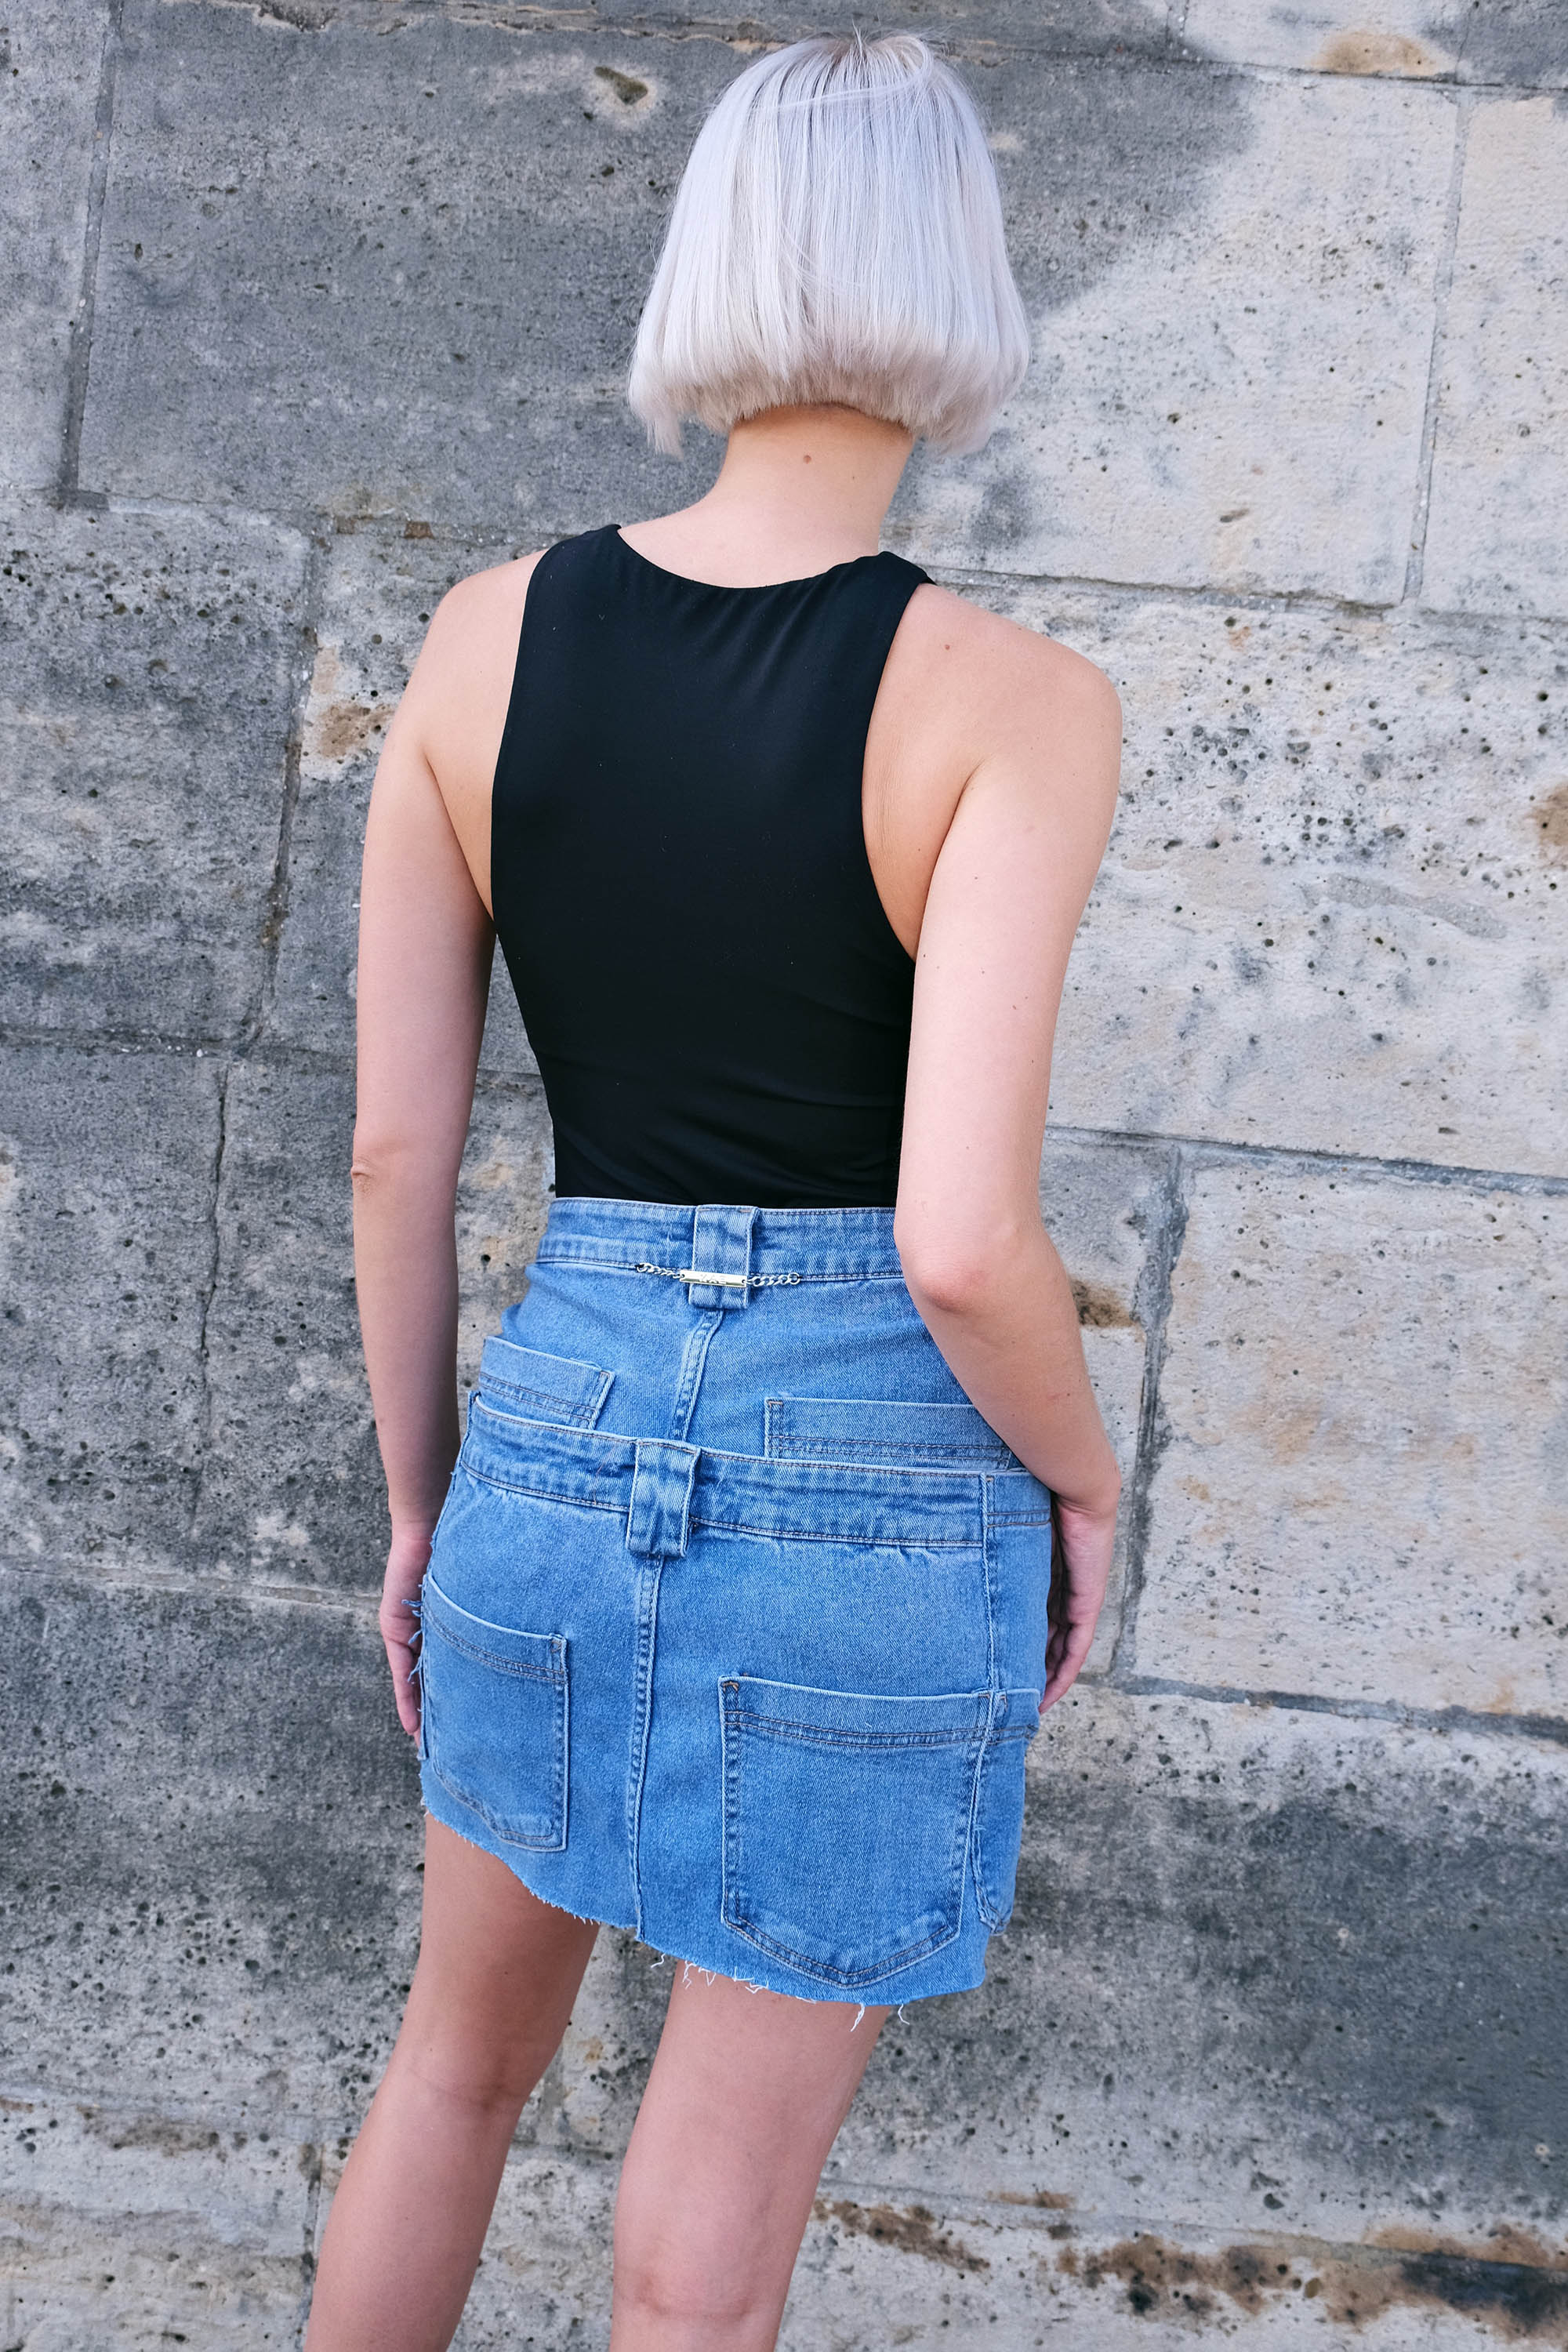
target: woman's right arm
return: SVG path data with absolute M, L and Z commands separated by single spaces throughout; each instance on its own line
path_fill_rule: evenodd
M 483 778 L 486 743 L 492 764 L 507 676 L 491 651 L 475 671 L 475 608 L 486 589 L 467 583 L 439 608 L 385 740 L 372 795 L 363 856 L 357 976 L 358 1084 L 353 1167 L 355 1281 L 376 1431 L 387 1482 L 392 1533 L 380 1618 L 401 1722 L 412 1735 L 419 1722 L 413 1667 L 417 1622 L 414 1606 L 459 1443 L 456 1386 L 458 1288 L 454 1213 L 458 1178 L 471 1108 L 492 953 L 493 929 L 450 814 L 454 773 Z
M 1107 679 L 1079 656 L 987 619 L 976 635 L 988 743 L 964 786 L 934 867 L 920 933 L 896 1234 L 906 1281 L 918 1308 L 964 1391 L 1020 1458 L 1053 1492 L 1059 1545 L 1044 1704 L 1063 1696 L 1087 1657 L 1109 1577 L 1121 1480 L 1089 1381 L 1070 1283 L 1039 1218 L 1038 1180 L 1055 1026 L 1073 939 L 1106 844 L 1115 804 L 1121 743 L 1119 702 Z

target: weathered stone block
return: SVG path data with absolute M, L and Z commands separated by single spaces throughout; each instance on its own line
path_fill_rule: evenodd
M 229 1077 L 219 1210 L 220 1262 L 206 1328 L 213 1423 L 193 1533 L 205 1566 L 221 1574 L 380 1589 L 387 1535 L 384 1492 L 361 1349 L 353 1276 L 350 1166 L 353 1113 L 353 1080 L 344 1074 L 256 1062 L 237 1063 Z M 476 1378 L 479 1350 L 505 1305 L 519 1296 L 548 1205 L 548 1130 L 536 1093 L 498 1087 L 479 1092 L 458 1197 L 458 1255 L 463 1302 L 458 1373 Z
M 178 2149 L 198 2125 L 292 2143 L 363 2108 L 386 2059 L 410 1976 L 417 1925 L 420 1816 L 415 1752 L 395 1721 L 379 1637 L 368 1609 L 202 1588 L 71 1582 L 45 1573 L 0 1576 L 8 1679 L 19 1700 L 8 1709 L 2 1940 L 9 1970 L 0 2042 L 0 2080 L 90 2103 L 88 2133 L 111 2135 L 121 2109 L 171 2117 L 169 2144 Z M 221 2234 L 226 2192 L 215 2188 L 207 2206 Z M 83 2206 L 113 2201 L 108 2188 L 79 2195 Z M 252 2206 L 267 2184 L 258 2174 L 242 2200 Z
M 1127 727 L 1121 803 L 1110 848 L 1073 953 L 1055 1055 L 1052 1118 L 1063 1123 L 1547 1173 L 1565 1167 L 1560 1104 L 1568 1097 L 1568 1032 L 1559 1012 L 1567 962 L 1561 885 L 1568 875 L 1568 787 L 1563 783 L 1568 660 L 1549 629 L 1526 624 L 1238 607 L 1019 589 L 989 591 L 987 600 L 1080 648 L 1121 686 Z
M 110 8 L 100 0 L 75 5 L 55 5 L 55 0 L 13 0 L 0 43 L 0 139 L 8 162 L 6 203 L 0 214 L 0 285 L 5 285 L 8 329 L 0 350 L 0 478 L 7 487 L 41 488 L 53 484 L 60 468 L 66 424 L 70 324 L 80 295 L 96 106 Z
M 1054 2345 L 1100 2352 L 1182 2352 L 1208 2336 L 1257 2352 L 1329 2344 L 1382 2352 L 1476 2352 L 1502 2336 L 1551 2330 L 1568 2310 L 1568 2273 L 1506 2249 L 1498 2259 L 1432 2256 L 1413 2242 L 1405 2255 L 1255 2232 L 1237 2243 L 1208 2232 L 1125 2228 L 1100 2221 L 1068 2222 L 1048 2210 L 1028 2215 L 982 2201 L 921 2200 L 862 2187 L 856 2195 L 820 2197 L 795 2276 L 780 2352 L 813 2352 L 822 2345 L 931 2347 L 983 2341 L 1005 2352 Z
M 1561 98 L 1505 99 L 1479 108 L 1469 129 L 1457 249 L 1442 345 L 1440 394 L 1422 591 L 1424 601 L 1436 607 L 1568 615 L 1568 351 L 1559 331 L 1562 288 L 1568 276 L 1568 121 Z M 1563 80 L 1568 79 L 1568 47 L 1558 17 Z
M 90 1558 L 124 1565 L 164 1562 L 181 1553 L 195 1497 L 203 1428 L 203 1301 L 212 1265 L 212 1215 L 219 1129 L 218 1066 L 193 1056 L 12 1047 L 0 1055 L 0 1272 L 5 1292 L 4 1405 L 0 1407 L 0 1491 L 5 1492 L 3 1549 L 9 1557 L 57 1564 Z
M 384 1496 L 360 1345 L 353 1289 L 350 1169 L 353 1110 L 353 1080 L 343 1075 L 241 1061 L 229 1072 L 218 1211 L 219 1264 L 206 1327 L 212 1424 L 193 1534 L 203 1565 L 215 1572 L 293 1584 L 320 1581 L 379 1589 L 387 1536 Z
M 32 509 L 7 520 L 0 585 L 7 677 L 0 709 L 0 756 L 7 774 L 0 803 L 0 948 L 8 967 L 10 1020 L 33 1025 L 202 1038 L 235 1034 L 260 997 L 267 911 L 282 814 L 288 741 L 300 673 L 306 549 L 299 535 L 265 520 L 190 514 L 174 517 Z
M 390 31 L 343 20 L 311 34 L 217 11 L 165 13 L 140 5 L 130 14 L 102 253 L 84 475 L 117 488 L 470 520 L 511 530 L 524 515 L 560 528 L 679 503 L 710 459 L 672 467 L 649 459 L 620 396 L 631 328 L 689 141 L 733 61 L 723 44 L 639 40 L 626 58 L 564 36 L 420 18 Z M 1116 71 L 1007 51 L 974 70 L 994 131 L 1020 277 L 1041 329 L 1041 363 L 986 456 L 953 472 L 921 467 L 899 513 L 910 548 L 991 568 L 1394 595 L 1404 577 L 1452 123 L 1440 98 L 1393 84 L 1254 85 L 1148 67 Z M 396 382 L 396 398 L 363 397 L 366 367 Z
M 396 2031 L 418 1927 L 418 1783 L 413 1748 L 397 1726 L 372 1615 L 330 1601 L 304 1604 L 226 1590 L 71 1584 L 47 1576 L 8 1576 L 0 1591 L 14 1683 L 26 1702 L 10 1717 L 4 1945 L 13 1967 L 0 2048 L 4 2078 L 90 2101 L 104 2097 L 181 2118 L 307 2139 L 311 2119 L 335 2119 L 364 2106 Z
M 1186 0 L 1181 31 L 1181 47 L 1192 54 L 1238 66 L 1253 65 L 1342 76 L 1456 79 L 1470 11 L 1432 7 L 1430 0 L 1374 0 L 1372 7 L 1348 0 L 1319 0 L 1311 7 L 1259 7 L 1247 0 Z
M 725 45 L 521 33 L 426 13 L 390 23 L 353 17 L 311 31 L 246 12 L 132 2 L 126 12 L 82 457 L 83 479 L 125 490 L 424 519 L 455 517 L 509 534 L 523 515 L 571 525 L 678 504 L 698 472 L 653 459 L 620 394 L 636 318 L 686 146 L 735 59 Z
M 1560 1197 L 1366 1178 L 1348 1170 L 1291 1173 L 1249 1167 L 1205 1170 L 1194 1177 L 1184 1252 L 1175 1273 L 1160 1393 L 1166 1438 L 1153 1482 L 1149 1560 L 1135 1642 L 1139 1672 L 1214 1685 L 1509 1714 L 1568 1715 L 1568 1501 L 1554 1469 L 1568 1397 L 1568 1207 Z
M 913 29 L 942 42 L 948 54 L 987 64 L 1000 47 L 1075 56 L 1163 55 L 1167 46 L 1167 10 L 1163 0 L 913 0 L 910 5 L 872 5 L 853 19 L 867 37 Z M 595 13 L 601 24 L 654 26 L 688 33 L 703 20 L 675 0 L 596 0 Z M 743 19 L 746 37 L 763 34 L 770 43 L 790 41 L 824 31 L 823 16 L 784 0 L 761 0 Z M 703 27 L 719 37 L 733 29 L 715 16 Z M 516 6 L 516 20 L 524 22 L 524 8 Z
M 1452 100 L 1439 92 L 1385 80 L 1259 81 L 1169 68 L 1031 68 L 1012 59 L 979 79 L 992 121 L 1016 265 L 1037 330 L 1036 364 L 984 453 L 956 468 L 919 456 L 893 512 L 899 545 L 922 560 L 1007 572 L 1184 585 L 1311 591 L 1376 604 L 1401 594 L 1409 548 L 1453 132 Z
M 353 1051 L 359 876 L 366 809 L 387 719 L 401 697 L 435 604 L 455 580 L 510 557 L 510 548 L 479 551 L 430 538 L 410 541 L 372 529 L 332 537 L 318 598 L 317 650 L 305 719 L 299 795 L 293 822 L 287 914 L 282 928 L 268 1032 L 322 1052 L 347 1054 Z M 502 961 L 497 956 L 481 1066 L 488 1071 L 518 1076 L 537 1073 Z
M 291 2345 L 301 2296 L 309 2172 L 315 2151 L 262 2133 L 222 2129 L 132 2109 L 18 2097 L 5 2100 L 6 2150 L 0 2196 L 0 2310 L 6 2321 L 6 2341 L 47 2352 L 194 2341 L 228 2352 Z
M 942 2347 L 981 2340 L 1005 2352 L 1058 2344 L 1110 2352 L 1184 2352 L 1205 2332 L 1254 2352 L 1342 2343 L 1380 2352 L 1474 2352 L 1498 2336 L 1551 2341 L 1568 2302 L 1568 2273 L 1502 2232 L 1477 2258 L 1432 2253 L 1420 2244 L 1375 2251 L 1258 2231 L 1239 2243 L 1196 2231 L 1172 2237 L 979 2200 L 910 2199 L 905 2191 L 859 2185 L 819 2197 L 797 2264 L 780 2341 L 782 2352 L 869 2352 L 885 2345 Z M 514 2346 L 604 2347 L 607 2341 L 614 2181 L 602 2168 L 521 2156 L 508 2165 L 479 2274 L 456 2339 L 456 2352 Z
M 1568 76 L 1568 51 L 1554 0 L 1315 0 L 1311 7 L 1259 7 L 1251 0 L 1185 0 L 1179 49 L 1227 63 L 1354 76 L 1378 76 L 1542 88 L 1561 87 Z
M 898 2184 L 898 2203 L 983 2197 L 1112 2238 L 1149 2228 L 1180 2244 L 1211 2230 L 1227 2241 L 1277 2230 L 1340 2242 L 1406 2243 L 1485 2259 L 1505 2223 L 1562 2264 L 1568 2200 L 1568 2090 L 1557 2055 L 1568 2029 L 1568 1988 L 1558 1916 L 1568 1757 L 1560 1746 L 1487 1732 L 1421 1730 L 1321 1713 L 1131 1696 L 1100 1685 L 1079 1689 L 1049 1714 L 1031 1751 L 1029 1808 L 1016 1909 L 981 1992 L 918 2005 L 889 2024 L 829 2166 L 824 2195 L 861 2197 L 863 2183 Z

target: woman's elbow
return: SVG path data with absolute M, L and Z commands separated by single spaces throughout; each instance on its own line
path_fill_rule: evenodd
M 978 1232 L 938 1231 L 895 1226 L 895 1239 L 907 1287 L 919 1308 L 943 1316 L 972 1316 L 987 1312 L 1015 1282 L 1028 1244 L 1028 1234 L 1012 1223 Z
M 411 1189 L 424 1191 L 433 1184 L 456 1180 L 450 1152 L 438 1147 L 432 1138 L 410 1129 L 381 1126 L 369 1128 L 360 1125 L 354 1130 L 349 1173 L 357 1200 L 387 1196 Z

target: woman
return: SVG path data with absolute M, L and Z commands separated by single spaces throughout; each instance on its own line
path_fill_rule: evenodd
M 694 147 L 639 334 L 629 396 L 664 447 L 689 415 L 730 435 L 714 488 L 679 514 L 587 534 L 458 583 L 436 614 L 383 753 L 367 827 L 359 972 L 360 1106 L 353 1163 L 359 1303 L 394 1529 L 381 1618 L 403 1724 L 420 1742 L 427 1828 L 422 1951 L 398 2042 L 339 2189 L 322 2247 L 309 2352 L 443 2347 L 458 2321 L 518 2113 L 559 2044 L 599 1923 L 622 1925 L 683 1962 L 622 2174 L 614 2248 L 613 2352 L 772 2346 L 821 2167 L 892 2005 L 974 1985 L 1013 1898 L 1027 1737 L 1081 1668 L 1106 1586 L 1120 1480 L 1086 1378 L 1069 1284 L 1039 1221 L 1037 1186 L 1054 1024 L 1072 939 L 1110 829 L 1120 749 L 1116 697 L 1089 663 L 966 604 L 879 546 L 879 526 L 914 441 L 977 448 L 1027 360 L 985 138 L 962 83 L 916 39 L 805 42 L 752 64 L 721 99 Z M 514 980 L 555 1123 L 557 1193 L 526 1297 L 489 1343 L 458 1456 L 453 1204 L 497 935 Z

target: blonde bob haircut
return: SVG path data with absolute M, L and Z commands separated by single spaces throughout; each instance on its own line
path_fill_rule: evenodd
M 773 406 L 835 403 L 901 424 L 945 453 L 970 453 L 984 444 L 998 411 L 1024 377 L 1029 354 L 1028 326 L 1008 263 L 995 171 L 977 109 L 959 76 L 915 35 L 810 38 L 755 60 L 724 90 L 700 132 L 685 170 L 636 343 L 627 398 L 658 448 L 679 455 L 683 417 L 720 431 Z

